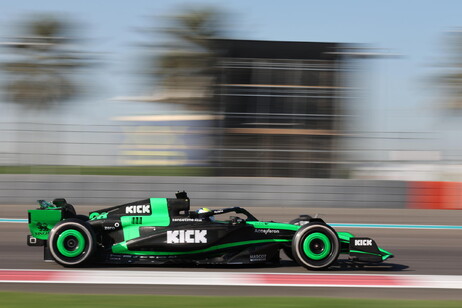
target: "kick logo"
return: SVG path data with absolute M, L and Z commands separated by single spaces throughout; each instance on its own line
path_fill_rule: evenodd
M 128 214 L 149 214 L 151 213 L 149 204 L 145 204 L 147 205 L 140 205 L 126 206 L 125 209 L 125 213 Z
M 361 239 L 359 240 L 355 240 L 354 245 L 357 246 L 372 246 L 372 240 Z
M 167 231 L 167 244 L 186 243 L 207 243 L 207 230 L 177 230 L 173 231 Z

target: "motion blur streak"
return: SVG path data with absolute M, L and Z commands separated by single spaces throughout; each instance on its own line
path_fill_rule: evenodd
M 443 229 L 450 230 L 454 230 L 461 229 L 462 231 L 462 226 L 442 225 L 405 225 L 383 224 L 362 224 L 356 223 L 358 224 L 346 223 L 330 223 L 331 226 L 336 227 L 359 228 L 372 228 L 403 229 L 428 229 L 445 230 Z M 27 219 L 0 218 L 0 222 L 13 223 L 27 223 Z
M 86 285 L 74 286 L 69 283 L 107 283 L 100 293 L 117 293 L 117 283 L 135 284 L 128 292 L 137 292 L 140 283 L 207 284 L 208 288 L 190 288 L 192 295 L 213 289 L 212 285 L 267 285 L 328 286 L 329 292 L 299 288 L 299 295 L 388 297 L 391 293 L 337 288 L 334 293 L 331 287 L 376 285 L 414 296 L 446 296 L 453 287 L 456 299 L 462 298 L 461 285 L 461 268 L 462 242 L 462 176 L 462 37 L 460 13 L 462 1 L 376 1 L 373 6 L 364 0 L 346 4 L 342 1 L 294 1 L 290 2 L 237 0 L 201 5 L 192 1 L 160 0 L 118 1 L 116 5 L 102 7 L 89 2 L 44 0 L 37 2 L 17 0 L 4 2 L 0 38 L 0 218 L 0 256 L 2 267 L 15 270 L 0 270 L 2 290 L 28 288 L 16 282 L 38 282 L 27 287 L 40 290 L 39 281 L 65 283 L 64 291 L 92 292 Z M 43 251 L 25 246 L 27 210 L 39 199 L 67 198 L 79 214 L 143 198 L 171 196 L 176 190 L 187 190 L 196 208 L 247 207 L 269 220 L 291 221 L 303 213 L 324 219 L 335 227 L 362 236 L 364 229 L 396 255 L 379 269 L 348 268 L 339 263 L 333 271 L 359 275 L 309 274 L 282 256 L 281 267 L 224 269 L 172 268 L 165 272 L 158 268 L 111 268 L 107 271 L 55 271 L 57 264 L 43 262 Z M 256 291 L 273 295 L 287 290 L 239 287 L 221 292 L 237 295 Z M 185 287 L 158 286 L 145 291 L 185 293 Z M 410 288 L 436 288 L 413 293 Z M 273 273 L 252 274 L 248 271 Z
M 281 286 L 304 287 L 360 287 L 383 288 L 427 288 L 462 289 L 462 276 L 436 275 L 370 275 L 348 274 L 295 274 L 273 273 L 219 272 L 214 272 L 144 271 L 70 271 L 60 270 L 54 271 L 46 270 L 0 270 L 0 282 L 25 283 L 58 283 L 81 284 L 129 284 L 152 285 L 209 285 L 232 286 Z

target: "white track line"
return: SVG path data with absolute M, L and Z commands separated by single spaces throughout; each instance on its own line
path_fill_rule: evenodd
M 201 272 L 157 271 L 107 271 L 85 270 L 20 270 L 0 269 L 0 283 L 55 283 L 78 284 L 106 284 L 167 285 L 190 285 L 219 286 L 274 286 L 297 287 L 346 287 L 369 288 L 416 288 L 439 289 L 462 289 L 462 276 L 458 275 L 403 275 L 349 274 L 273 273 L 223 272 Z

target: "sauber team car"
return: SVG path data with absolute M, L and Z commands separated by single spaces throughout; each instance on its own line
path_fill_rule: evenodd
M 281 249 L 290 258 L 305 268 L 314 270 L 325 269 L 337 261 L 339 254 L 347 254 L 352 264 L 378 263 L 394 256 L 390 252 L 378 247 L 374 240 L 364 237 L 356 237 L 347 232 L 338 232 L 319 218 L 303 215 L 289 223 L 281 223 L 260 221 L 244 208 L 236 207 L 210 210 L 190 211 L 190 200 L 185 191 L 176 193 L 176 198 L 152 198 L 94 211 L 87 216 L 76 214 L 74 207 L 63 199 L 56 199 L 51 202 L 39 200 L 40 208 L 28 211 L 28 221 L 31 234 L 27 238 L 28 246 L 44 246 L 44 258 L 68 267 L 87 265 L 91 263 L 134 264 L 267 264 L 279 262 Z

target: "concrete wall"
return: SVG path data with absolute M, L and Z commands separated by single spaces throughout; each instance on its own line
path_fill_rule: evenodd
M 59 197 L 63 197 L 73 204 L 90 204 L 113 205 L 150 197 L 174 197 L 174 192 L 181 190 L 186 190 L 191 198 L 193 206 L 227 207 L 236 206 L 311 207 L 383 208 L 405 208 L 407 203 L 407 182 L 399 181 L 389 181 L 330 179 L 278 178 L 198 177 L 155 177 L 133 176 L 98 176 L 76 175 L 0 175 L 0 204 L 33 204 L 39 199 L 50 200 Z

